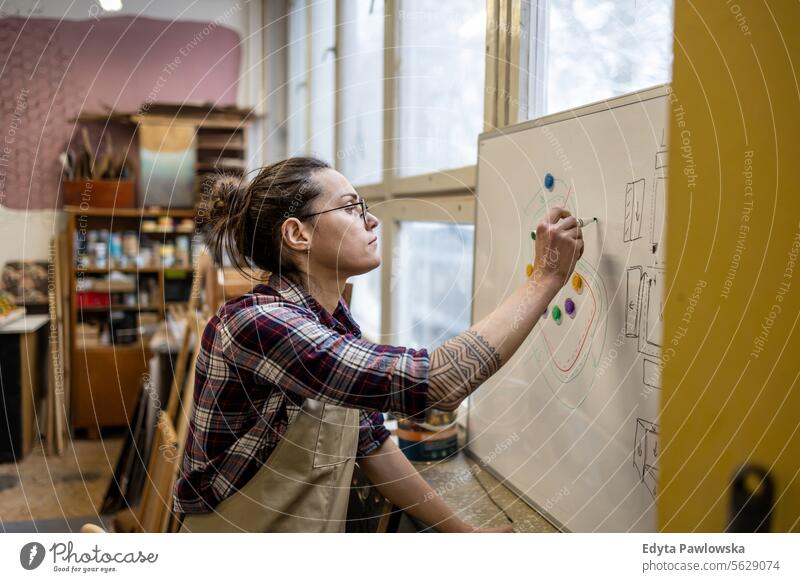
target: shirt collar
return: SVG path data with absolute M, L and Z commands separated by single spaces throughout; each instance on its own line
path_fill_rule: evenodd
M 354 333 L 360 337 L 360 328 L 353 319 L 351 314 L 343 299 L 339 299 L 336 309 L 331 314 L 302 286 L 276 273 L 272 273 L 269 277 L 266 286 L 276 292 L 286 301 L 297 304 L 313 312 L 319 318 L 320 322 L 329 327 L 334 328 L 339 324 L 343 326 L 347 332 Z

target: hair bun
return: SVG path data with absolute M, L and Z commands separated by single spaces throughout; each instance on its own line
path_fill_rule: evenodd
M 240 190 L 241 180 L 239 176 L 231 175 L 219 175 L 208 180 L 204 189 L 208 193 L 206 197 L 206 208 L 208 220 L 212 222 L 223 221 L 230 219 L 231 215 L 236 213 L 238 204 L 243 196 Z
M 247 277 L 251 277 L 253 269 L 297 276 L 301 273 L 293 256 L 285 252 L 280 227 L 287 216 L 302 215 L 311 202 L 323 192 L 319 183 L 311 178 L 317 172 L 331 167 L 319 159 L 298 157 L 286 159 L 258 169 L 258 176 L 246 181 L 238 175 L 216 175 L 203 182 L 203 195 L 197 209 L 197 220 L 202 223 L 204 239 L 210 255 L 218 266 L 231 266 Z
M 206 227 L 228 220 L 235 211 L 238 203 L 242 197 L 239 188 L 241 181 L 240 177 L 222 174 L 203 179 L 200 202 L 196 205 L 196 217 L 198 222 Z

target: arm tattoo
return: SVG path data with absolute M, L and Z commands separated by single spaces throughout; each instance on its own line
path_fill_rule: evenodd
M 501 367 L 500 354 L 484 338 L 471 329 L 445 342 L 431 353 L 429 375 L 428 406 L 447 411 L 455 410 L 467 395 L 471 393 Z

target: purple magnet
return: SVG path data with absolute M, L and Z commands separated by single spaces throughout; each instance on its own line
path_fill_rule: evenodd
M 574 314 L 576 306 L 575 305 L 574 301 L 570 298 L 566 299 L 566 300 L 564 305 L 566 313 L 571 316 Z

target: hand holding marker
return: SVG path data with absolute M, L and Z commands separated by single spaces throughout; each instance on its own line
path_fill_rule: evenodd
M 595 217 L 590 218 L 577 218 L 579 228 L 582 228 L 591 224 L 599 220 Z M 532 240 L 536 240 L 536 235 L 535 231 L 531 231 L 531 236 Z
M 562 234 L 568 234 L 568 240 L 575 244 L 573 252 L 566 253 L 570 264 L 568 271 L 564 272 L 560 278 L 559 289 L 572 275 L 572 286 L 578 294 L 583 286 L 583 280 L 580 274 L 574 273 L 574 269 L 583 252 L 583 240 L 581 228 L 599 220 L 595 217 L 589 218 L 580 218 L 572 217 L 566 209 L 557 207 L 550 209 L 543 223 L 538 225 L 537 228 L 543 236 L 537 241 L 536 231 L 531 231 L 531 237 L 536 243 L 535 257 L 544 256 L 548 253 L 541 245 L 548 247 L 553 244 L 552 233 L 544 225 L 549 223 Z M 571 297 L 567 297 L 564 303 L 564 308 L 569 317 L 575 317 L 576 303 Z M 552 308 L 552 318 L 556 325 L 561 325 L 561 308 L 555 304 Z M 528 278 L 532 276 L 534 269 L 533 264 L 527 264 L 526 271 Z M 546 317 L 550 307 L 546 306 L 542 315 Z M 572 231 L 576 231 L 573 235 L 569 235 Z
M 551 173 L 547 173 L 544 178 L 544 186 L 547 190 L 552 191 L 554 187 L 556 182 L 555 178 Z M 595 216 L 589 219 L 585 219 L 577 218 L 578 227 L 581 228 L 599 220 Z M 531 235 L 532 240 L 536 241 L 536 234 L 532 230 Z M 567 194 L 567 198 L 570 196 Z

